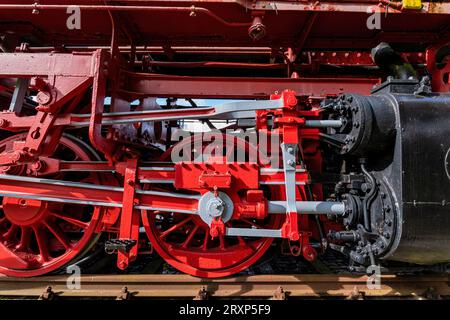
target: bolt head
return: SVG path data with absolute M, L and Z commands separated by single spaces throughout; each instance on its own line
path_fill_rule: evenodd
M 37 160 L 39 161 L 34 162 L 31 166 L 34 171 L 40 171 L 44 169 L 45 167 L 45 162 L 41 161 L 42 160 Z
M 51 101 L 51 94 L 49 92 L 41 91 L 36 95 L 37 102 L 41 105 L 46 105 L 50 103 Z
M 297 100 L 295 96 L 294 95 L 290 95 L 287 100 L 286 102 L 288 106 L 293 107 L 297 105 Z
M 216 199 L 212 199 L 209 203 L 208 208 L 208 215 L 214 218 L 221 217 L 225 210 L 225 204 L 221 199 L 217 198 Z

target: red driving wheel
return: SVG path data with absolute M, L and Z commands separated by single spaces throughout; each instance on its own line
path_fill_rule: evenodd
M 209 226 L 199 216 L 180 213 L 163 213 L 156 211 L 142 211 L 143 225 L 150 240 L 157 253 L 167 262 L 175 268 L 185 273 L 200 277 L 212 278 L 229 276 L 249 267 L 262 257 L 273 241 L 273 238 L 239 237 L 231 237 L 221 236 L 213 239 L 209 233 Z M 279 215 L 272 215 L 263 220 L 249 219 L 231 220 L 226 223 L 226 227 L 279 229 L 283 218 Z M 279 186 L 271 186 L 269 190 L 272 196 L 278 197 L 283 189 Z M 242 140 L 237 140 L 237 148 L 251 149 L 249 144 Z M 238 196 L 237 191 L 227 191 L 229 197 L 235 200 Z M 181 142 L 195 144 L 194 139 L 189 139 Z M 167 152 L 162 160 L 166 160 L 170 152 Z M 194 154 L 192 159 L 196 159 Z
M 96 231 L 102 213 L 100 208 L 82 204 L 57 203 L 36 199 L 3 197 L 0 213 L 0 273 L 10 276 L 19 277 L 27 277 L 43 275 L 69 264 L 82 256 L 98 238 Z M 52 157 L 68 161 L 88 161 L 99 160 L 92 149 L 82 141 L 70 135 L 63 135 L 57 148 Z M 101 184 L 101 178 L 97 173 L 87 172 L 61 172 L 45 178 L 76 182 Z M 10 137 L 0 142 L 0 152 L 11 150 L 13 142 L 26 139 L 26 134 L 19 134 Z M 20 165 L 3 169 L 3 173 L 18 175 L 27 175 L 26 165 Z

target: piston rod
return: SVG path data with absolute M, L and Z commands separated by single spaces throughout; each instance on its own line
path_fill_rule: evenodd
M 296 201 L 296 207 L 298 214 L 324 214 L 343 215 L 345 212 L 345 207 L 344 203 L 340 202 L 324 201 Z M 287 209 L 285 201 L 268 201 L 268 212 L 272 214 L 285 214 Z
M 338 128 L 342 127 L 343 124 L 341 120 L 306 120 L 305 123 L 305 127 L 316 128 Z

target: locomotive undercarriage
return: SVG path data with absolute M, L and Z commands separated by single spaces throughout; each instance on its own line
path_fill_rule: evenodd
M 320 50 L 293 57 L 291 48 L 281 54 L 288 77 L 266 76 L 280 69 L 280 63 L 259 63 L 251 51 L 253 62 L 215 61 L 210 65 L 199 62 L 155 61 L 151 55 L 137 52 L 135 47 L 121 51 L 113 39 L 112 49 L 68 49 L 45 52 L 23 45 L 14 53 L 2 53 L 0 61 L 0 195 L 2 199 L 0 214 L 0 273 L 17 277 L 31 277 L 55 272 L 95 257 L 99 249 L 115 257 L 117 268 L 125 271 L 141 256 L 155 253 L 177 270 L 199 277 L 224 277 L 240 272 L 258 263 L 268 250 L 277 250 L 310 264 L 331 251 L 339 254 L 351 270 L 362 270 L 369 266 L 395 262 L 428 266 L 448 263 L 450 259 L 449 171 L 450 69 L 448 43 L 428 47 L 424 52 L 397 53 L 384 42 L 370 52 L 331 52 Z M 257 19 L 248 31 L 256 42 L 263 23 Z M 197 106 L 196 98 L 210 104 L 212 98 L 231 99 L 228 103 Z M 196 67 L 213 67 L 212 76 L 204 76 Z M 243 77 L 228 76 L 229 68 L 239 69 Z M 279 59 L 280 53 L 270 52 L 271 60 Z M 196 129 L 191 131 L 186 123 L 193 123 Z M 251 72 L 261 72 L 260 76 L 252 78 Z

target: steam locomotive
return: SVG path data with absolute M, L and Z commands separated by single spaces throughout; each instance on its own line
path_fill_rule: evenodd
M 450 262 L 450 64 L 449 27 L 450 2 L 413 2 L 344 1 L 314 4 L 289 1 L 110 1 L 100 4 L 96 1 L 0 1 L 0 135 L 0 273 L 15 277 L 30 277 L 53 273 L 89 260 L 99 250 L 116 257 L 117 269 L 125 270 L 143 255 L 158 255 L 178 271 L 200 277 L 226 277 L 240 272 L 257 263 L 274 248 L 310 263 L 331 251 L 343 256 L 349 268 L 362 268 L 394 261 L 407 265 L 436 265 Z M 381 30 L 367 28 L 366 19 L 380 13 Z

